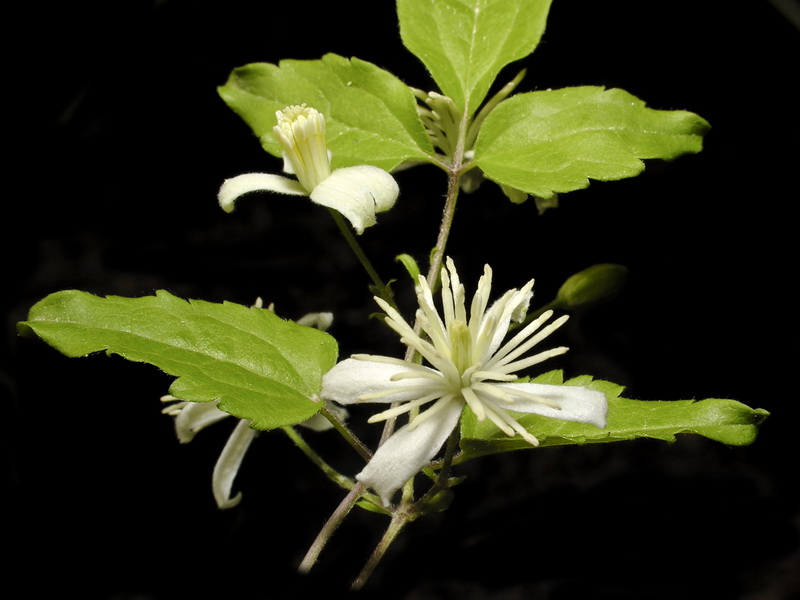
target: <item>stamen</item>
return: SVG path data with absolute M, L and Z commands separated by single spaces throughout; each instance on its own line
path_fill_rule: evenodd
M 523 398 L 527 399 L 557 410 L 561 410 L 561 406 L 555 401 L 539 395 L 524 391 L 515 386 L 514 388 L 508 387 L 504 387 L 500 384 L 498 384 L 509 396 Z
M 515 433 L 519 433 L 522 438 L 533 446 L 538 446 L 539 442 L 537 438 L 531 434 L 509 414 L 504 410 L 491 406 L 487 406 L 488 410 L 488 415 L 491 421 L 510 437 L 514 437 Z
M 534 365 L 556 356 L 561 355 L 567 352 L 568 348 L 563 346 L 540 352 L 530 357 L 502 366 L 497 370 L 511 373 L 516 372 Z
M 493 362 L 496 362 L 503 358 L 509 352 L 515 348 L 531 335 L 553 315 L 553 310 L 548 310 L 541 315 L 526 326 L 510 340 L 505 344 L 495 353 Z
M 433 405 L 425 411 L 419 414 L 410 421 L 408 425 L 410 430 L 412 430 L 419 426 L 421 423 L 430 418 L 448 406 L 449 404 L 458 395 L 452 393 L 441 398 Z
M 471 388 L 466 387 L 461 390 L 461 393 L 466 402 L 474 412 L 478 421 L 481 422 L 486 419 L 486 411 L 482 402 Z
M 512 351 L 503 356 L 498 360 L 491 361 L 491 366 L 494 367 L 505 365 L 512 361 L 547 337 L 564 324 L 568 319 L 568 314 L 563 316 L 551 323 L 532 337 L 526 342 L 522 344 Z
M 355 400 L 358 402 L 369 402 L 397 394 L 415 390 L 429 390 L 431 385 L 425 384 L 411 386 L 393 387 L 374 392 L 362 394 Z
M 504 373 L 496 371 L 492 371 L 476 370 L 471 376 L 474 386 L 484 381 L 483 380 L 512 382 L 519 378 L 515 375 L 510 373 Z
M 410 401 L 371 416 L 368 420 L 368 423 L 374 423 L 386 420 L 408 412 L 415 408 L 440 397 L 438 394 L 432 394 L 415 400 Z
M 514 399 L 501 388 L 499 386 L 488 383 L 478 382 L 473 384 L 473 389 L 479 391 L 493 399 L 500 401 L 507 404 L 513 404 Z
M 515 434 L 515 430 L 509 426 L 505 419 L 506 413 L 501 409 L 496 409 L 491 406 L 487 406 L 487 416 L 491 422 L 495 424 L 499 429 L 509 437 L 513 437 Z
M 422 368 L 403 372 L 396 373 L 390 377 L 390 381 L 394 382 L 406 379 L 430 379 L 439 381 L 443 379 L 442 374 L 423 367 Z

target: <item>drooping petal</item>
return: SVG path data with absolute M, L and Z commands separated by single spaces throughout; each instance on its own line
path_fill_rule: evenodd
M 350 221 L 357 233 L 361 234 L 365 228 L 376 223 L 376 213 L 388 210 L 393 206 L 399 194 L 399 188 L 393 177 L 383 170 L 369 165 L 359 165 L 338 169 L 314 188 L 310 196 L 315 203 L 337 210 Z
M 608 409 L 607 399 L 604 393 L 579 386 L 538 384 L 534 383 L 496 383 L 495 387 L 500 388 L 513 399 L 513 403 L 507 405 L 509 410 L 525 413 L 537 414 L 556 419 L 591 424 L 601 428 L 606 426 L 606 417 Z M 560 410 L 544 404 L 535 398 L 541 398 L 560 407 Z
M 260 173 L 249 173 L 226 179 L 223 183 L 218 193 L 218 200 L 221 207 L 227 212 L 233 212 L 235 200 L 245 194 L 257 191 L 268 191 L 292 195 L 309 195 L 299 182 L 279 175 Z
M 367 400 L 358 400 L 363 396 L 387 392 L 378 398 L 368 400 L 369 402 L 382 402 L 386 403 L 410 401 L 421 396 L 417 381 L 405 379 L 392 381 L 393 376 L 410 370 L 414 366 L 348 358 L 340 362 L 323 376 L 321 397 L 343 405 L 349 405 Z M 432 369 L 424 369 L 434 374 Z
M 315 327 L 323 331 L 327 331 L 330 327 L 333 321 L 333 314 L 329 312 L 314 312 L 305 314 L 296 321 L 298 324 L 310 327 Z
M 395 432 L 375 453 L 367 466 L 355 477 L 379 494 L 385 506 L 390 505 L 393 494 L 434 458 L 458 423 L 463 407 L 463 402 L 452 400 L 433 416 L 423 420 L 415 428 L 406 425 Z
M 231 493 L 233 481 L 238 471 L 244 456 L 250 444 L 258 432 L 249 426 L 249 421 L 240 420 L 235 427 L 215 465 L 212 477 L 212 488 L 214 497 L 220 509 L 230 508 L 238 504 L 241 499 L 241 492 L 232 498 Z
M 333 428 L 333 423 L 320 413 L 317 413 L 305 421 L 298 424 L 298 425 L 309 429 L 316 432 L 320 432 L 329 430 Z M 341 421 L 345 421 L 349 416 L 348 411 L 344 408 L 331 403 L 327 403 L 327 408 L 333 415 Z
M 218 401 L 211 401 L 209 402 L 189 402 L 185 403 L 175 417 L 175 430 L 180 443 L 187 443 L 192 440 L 196 433 L 208 426 L 230 416 L 228 413 L 222 411 L 217 407 Z

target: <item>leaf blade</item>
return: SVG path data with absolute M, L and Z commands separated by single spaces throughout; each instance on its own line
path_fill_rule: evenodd
M 33 333 L 67 356 L 77 357 L 99 352 L 119 355 L 131 361 L 149 363 L 176 377 L 169 392 L 182 400 L 202 402 L 220 399 L 219 408 L 238 417 L 252 420 L 255 429 L 270 429 L 301 422 L 317 413 L 321 405 L 312 399 L 321 391 L 321 377 L 335 362 L 338 350 L 334 339 L 321 331 L 284 320 L 270 311 L 231 303 L 217 304 L 198 300 L 184 301 L 164 291 L 143 298 L 101 297 L 74 290 L 54 293 L 31 308 L 28 320 L 17 325 L 21 333 Z
M 331 53 L 318 60 L 283 60 L 277 65 L 266 63 L 254 63 L 234 69 L 225 85 L 218 88 L 218 92 L 227 105 L 249 125 L 266 151 L 279 158 L 282 150 L 272 135 L 276 111 L 292 105 L 305 103 L 323 113 L 326 118 L 328 144 L 335 168 L 364 164 L 370 164 L 390 171 L 402 162 L 410 160 L 428 160 L 434 151 L 417 113 L 416 102 L 410 89 L 393 75 L 368 62 L 356 58 L 348 59 Z
M 770 414 L 762 409 L 753 409 L 737 401 L 726 399 L 655 401 L 632 400 L 621 396 L 622 387 L 607 381 L 595 380 L 588 376 L 573 379 L 565 383 L 558 370 L 532 380 L 538 383 L 573 385 L 582 385 L 605 393 L 609 401 L 608 426 L 602 429 L 586 424 L 551 419 L 537 415 L 513 413 L 520 424 L 539 439 L 541 447 L 575 444 L 604 443 L 645 438 L 674 442 L 677 435 L 688 434 L 700 435 L 728 445 L 748 445 L 754 442 L 760 425 Z M 471 411 L 466 410 L 461 425 L 462 439 L 461 443 L 462 453 L 461 462 L 488 454 L 534 448 L 518 436 L 508 437 L 489 421 L 479 422 Z
M 397 5 L 401 36 L 405 46 L 424 63 L 444 95 L 448 96 L 468 115 L 472 115 L 480 105 L 501 69 L 510 63 L 529 55 L 538 44 L 544 31 L 551 0 L 399 0 Z
M 486 118 L 475 145 L 475 162 L 489 179 L 524 191 L 537 197 L 550 198 L 556 193 L 564 193 L 587 187 L 590 179 L 605 181 L 635 176 L 644 169 L 643 159 L 673 159 L 683 154 L 699 152 L 702 148 L 702 137 L 710 126 L 701 117 L 686 111 L 662 111 L 646 107 L 644 102 L 625 91 L 594 86 L 577 87 L 520 94 L 501 102 Z

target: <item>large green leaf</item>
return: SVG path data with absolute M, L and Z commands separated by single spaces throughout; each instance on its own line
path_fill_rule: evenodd
M 184 301 L 164 291 L 142 298 L 100 297 L 79 291 L 62 291 L 48 296 L 31 308 L 27 321 L 19 324 L 20 333 L 33 333 L 67 356 L 76 357 L 102 351 L 120 355 L 129 360 L 149 363 L 176 377 L 169 392 L 182 400 L 204 402 L 220 399 L 219 408 L 241 418 L 252 419 L 254 429 L 267 429 L 299 423 L 314 415 L 322 405 L 313 399 L 320 393 L 322 376 L 335 364 L 338 350 L 335 340 L 324 332 L 284 320 L 268 310 L 227 303 L 219 304 L 196 300 Z
M 475 145 L 475 162 L 489 179 L 543 198 L 551 198 L 554 193 L 571 191 L 587 187 L 590 179 L 612 180 L 635 176 L 644 169 L 642 159 L 672 159 L 682 154 L 699 152 L 702 147 L 702 137 L 709 127 L 707 122 L 693 113 L 682 111 L 664 111 L 647 108 L 643 101 L 622 90 L 588 86 L 521 94 L 503 101 L 487 116 Z
M 235 69 L 224 86 L 218 89 L 220 96 L 252 129 L 268 152 L 281 157 L 281 149 L 271 132 L 276 122 L 275 112 L 290 105 L 305 104 L 325 114 L 328 142 L 334 167 L 369 164 L 388 170 L 407 160 L 428 160 L 434 151 L 418 115 L 415 98 L 409 88 L 393 75 L 368 62 L 354 58 L 348 60 L 335 54 L 328 54 L 319 60 L 283 60 L 279 64 L 255 63 Z
M 592 425 L 558 420 L 535 415 L 513 413 L 519 423 L 540 440 L 540 447 L 571 444 L 601 443 L 630 440 L 636 438 L 651 438 L 672 442 L 677 434 L 697 434 L 728 445 L 749 445 L 755 440 L 759 426 L 770 414 L 762 409 L 753 409 L 737 401 L 725 399 L 662 401 L 639 401 L 621 397 L 622 387 L 606 381 L 594 380 L 587 375 L 564 382 L 561 371 L 554 371 L 532 380 L 538 383 L 558 385 L 582 385 L 605 393 L 608 399 L 609 408 L 606 427 L 601 429 Z M 487 420 L 479 423 L 471 411 L 465 410 L 461 425 L 461 446 L 463 451 L 460 462 L 483 455 L 533 447 L 518 436 L 510 438 Z
M 405 46 L 423 62 L 444 94 L 450 97 L 459 109 L 471 116 L 479 106 L 501 69 L 512 61 L 525 57 L 536 48 L 544 31 L 551 0 L 398 0 L 397 5 L 401 36 Z

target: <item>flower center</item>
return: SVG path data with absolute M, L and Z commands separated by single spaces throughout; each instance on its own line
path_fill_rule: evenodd
M 449 323 L 451 359 L 462 379 L 459 382 L 459 386 L 464 386 L 469 385 L 469 381 L 463 381 L 463 377 L 468 371 L 473 372 L 473 342 L 470 330 L 466 323 L 460 320 L 455 319 Z
M 273 129 L 273 134 L 284 149 L 284 156 L 292 168 L 299 182 L 310 194 L 318 184 L 329 177 L 331 170 L 326 141 L 326 129 L 324 116 L 316 110 L 302 105 L 295 105 L 276 112 L 277 124 Z

